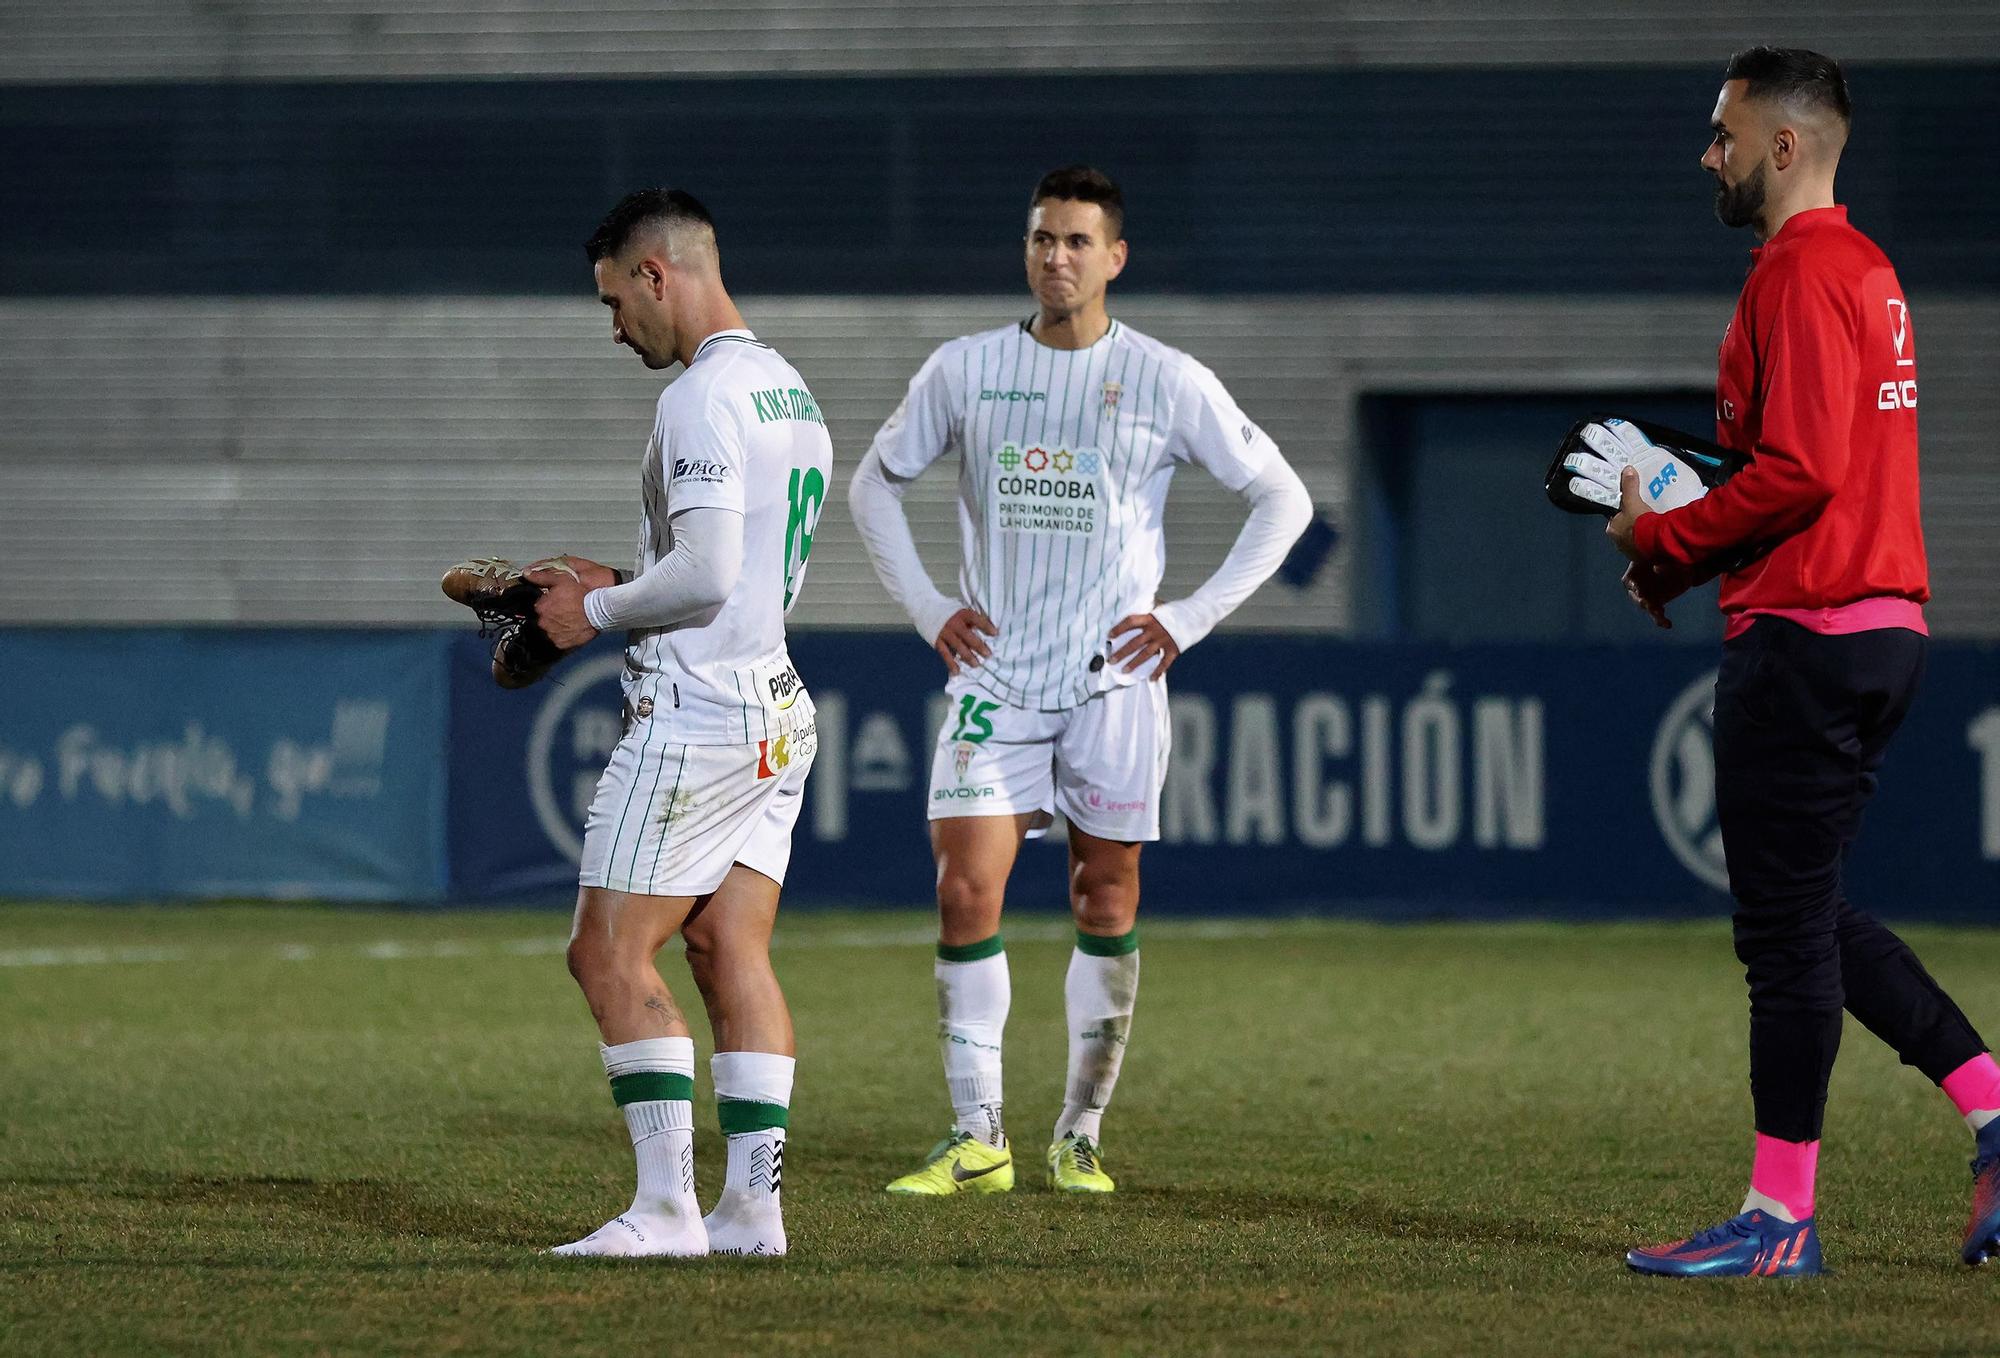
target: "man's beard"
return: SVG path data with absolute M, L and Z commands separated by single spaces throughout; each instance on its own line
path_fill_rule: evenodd
M 1725 185 L 1718 179 L 1715 201 L 1715 211 L 1719 220 L 1727 227 L 1738 228 L 1752 225 L 1764 211 L 1766 197 L 1766 166 L 1761 162 L 1754 171 L 1733 187 Z

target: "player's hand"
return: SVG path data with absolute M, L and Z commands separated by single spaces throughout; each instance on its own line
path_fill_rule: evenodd
M 588 559 L 569 555 L 541 559 L 525 568 L 523 574 L 546 588 L 553 577 L 571 573 L 586 591 L 613 586 L 618 582 L 617 573 L 613 568 Z M 562 564 L 568 566 L 568 572 L 561 571 Z
M 1666 614 L 1666 605 L 1690 588 L 1691 578 L 1679 568 L 1670 564 L 1644 563 L 1634 561 L 1628 565 L 1623 577 L 1626 592 L 1638 607 L 1647 613 L 1659 628 L 1671 629 L 1673 624 Z
M 1618 513 L 1607 522 L 1606 533 L 1620 552 L 1637 562 L 1635 527 L 1638 517 L 1653 511 L 1646 505 L 1640 491 L 1640 477 L 1636 468 L 1628 466 L 1620 474 L 1620 508 Z
M 536 620 L 552 642 L 564 650 L 572 650 L 586 644 L 598 635 L 584 611 L 583 598 L 588 589 L 610 586 L 616 582 L 616 574 L 608 567 L 582 558 L 558 557 L 535 563 L 523 572 L 525 578 L 544 590 L 535 605 Z
M 977 667 L 982 659 L 991 657 L 991 650 L 984 637 L 997 637 L 998 629 L 991 619 L 976 609 L 966 607 L 958 610 L 945 623 L 934 644 L 934 648 L 944 661 L 950 674 L 956 676 L 964 668 Z
M 1166 628 L 1152 613 L 1127 615 L 1114 625 L 1108 641 L 1114 643 L 1121 634 L 1132 633 L 1109 657 L 1109 663 L 1116 664 L 1124 660 L 1122 667 L 1126 672 L 1136 672 L 1155 657 L 1159 657 L 1159 664 L 1150 677 L 1156 679 L 1162 678 L 1180 654 L 1180 648 Z

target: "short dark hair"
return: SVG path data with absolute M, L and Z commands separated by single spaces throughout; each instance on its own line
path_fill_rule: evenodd
M 684 189 L 646 188 L 628 194 L 612 208 L 586 243 L 588 257 L 591 263 L 619 254 L 642 228 L 660 224 L 675 226 L 699 225 L 713 231 L 713 219 L 701 203 Z
M 1102 172 L 1090 166 L 1075 164 L 1051 171 L 1038 182 L 1030 201 L 1030 210 L 1045 200 L 1076 201 L 1098 204 L 1105 216 L 1112 242 L 1122 238 L 1124 215 L 1123 195 L 1118 185 Z
M 1734 53 L 1728 65 L 1724 80 L 1745 80 L 1749 98 L 1773 98 L 1789 104 L 1816 106 L 1835 113 L 1844 125 L 1852 125 L 1852 109 L 1847 83 L 1841 66 L 1834 58 L 1806 49 L 1757 46 Z

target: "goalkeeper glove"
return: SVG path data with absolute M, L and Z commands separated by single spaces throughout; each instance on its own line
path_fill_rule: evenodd
M 1639 472 L 1641 496 L 1650 510 L 1661 513 L 1691 503 L 1725 482 L 1750 461 L 1746 455 L 1651 422 L 1601 415 L 1574 424 L 1559 446 L 1544 481 L 1549 501 L 1567 512 L 1615 517 L 1621 506 L 1620 473 L 1629 465 Z

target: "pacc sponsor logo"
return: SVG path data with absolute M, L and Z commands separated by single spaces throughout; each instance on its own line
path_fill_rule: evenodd
M 1662 835 L 1675 857 L 1699 880 L 1722 891 L 1729 887 L 1717 811 L 1713 747 L 1715 671 L 1711 670 L 1689 685 L 1669 707 L 1658 729 L 1651 754 L 1649 783 L 1652 808 Z
M 692 480 L 718 483 L 724 481 L 730 472 L 726 463 L 695 459 L 677 459 L 674 465 L 673 480 Z

